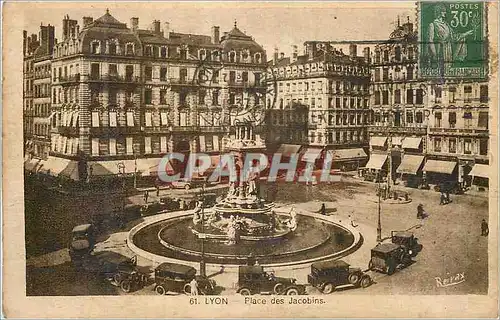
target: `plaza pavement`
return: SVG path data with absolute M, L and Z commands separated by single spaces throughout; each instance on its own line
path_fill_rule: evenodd
M 488 198 L 481 195 L 452 195 L 453 202 L 444 206 L 439 205 L 439 193 L 429 190 L 398 188 L 409 192 L 412 199 L 412 203 L 402 204 L 381 204 L 382 237 L 390 236 L 390 230 L 405 230 L 413 227 L 413 231 L 423 245 L 423 250 L 416 258 L 414 264 L 389 276 L 369 271 L 375 282 L 370 288 L 337 291 L 336 294 L 486 294 L 488 285 L 488 272 L 487 237 L 481 237 L 480 221 L 488 216 Z M 300 203 L 282 202 L 276 204 L 286 211 L 292 204 L 299 210 L 317 211 L 324 202 L 328 209 L 337 209 L 331 215 L 341 223 L 348 223 L 349 214 L 363 237 L 363 244 L 357 251 L 342 259 L 353 266 L 366 269 L 370 258 L 370 250 L 376 245 L 376 235 L 378 204 L 374 184 L 348 179 L 349 183 L 333 186 L 295 187 L 303 190 L 312 200 Z M 26 264 L 35 272 L 33 276 L 36 282 L 36 270 L 41 267 L 50 268 L 69 263 L 69 257 L 66 248 L 49 254 L 29 259 Z M 103 237 L 96 247 L 96 251 L 114 251 L 127 256 L 133 256 L 125 241 L 128 231 L 120 231 Z M 277 276 L 296 277 L 299 283 L 306 283 L 310 267 L 301 267 L 295 268 L 274 268 Z M 221 294 L 231 294 L 235 292 L 236 272 L 225 272 L 212 278 L 224 289 Z M 454 286 L 438 287 L 436 277 L 443 279 L 463 272 L 466 281 Z M 423 221 L 416 219 L 416 207 L 421 202 L 430 216 Z M 131 294 L 138 295 L 154 294 L 152 285 Z M 139 256 L 138 264 L 151 269 L 154 263 Z M 112 289 L 104 288 L 105 294 L 113 294 Z M 132 222 L 124 228 L 128 230 L 136 223 Z M 318 292 L 312 288 L 308 288 L 308 292 L 313 294 Z M 284 187 L 279 186 L 279 192 L 287 192 Z M 115 294 L 125 294 L 116 288 Z M 62 291 L 72 288 L 69 283 Z M 33 292 L 41 292 L 38 288 L 33 288 Z M 103 282 L 103 287 L 112 285 Z M 53 273 L 42 273 L 46 276 Z M 60 291 L 61 295 L 68 294 Z

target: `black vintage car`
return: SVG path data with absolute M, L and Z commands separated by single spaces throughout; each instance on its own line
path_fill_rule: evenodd
M 95 231 L 93 225 L 89 224 L 82 224 L 74 227 L 72 231 L 69 246 L 69 251 L 70 257 L 73 262 L 80 260 L 91 253 L 94 248 L 95 242 Z
M 380 243 L 371 250 L 371 258 L 368 266 L 369 270 L 373 270 L 377 271 L 391 275 L 395 272 L 397 267 L 405 267 L 411 264 L 412 260 L 406 249 L 401 245 L 393 243 Z
M 341 260 L 330 260 L 313 263 L 311 266 L 311 272 L 308 276 L 308 283 L 315 287 L 325 294 L 331 293 L 337 289 L 351 287 L 361 287 L 366 288 L 372 283 L 372 279 L 359 268 L 353 268 L 347 263 Z
M 243 295 L 248 295 L 264 293 L 293 295 L 305 294 L 305 286 L 297 284 L 294 278 L 275 277 L 274 272 L 265 272 L 262 266 L 255 265 L 253 266 L 240 266 L 238 276 L 238 285 L 237 292 Z
M 157 294 L 163 295 L 170 291 L 171 292 L 190 294 L 191 290 L 190 282 L 194 279 L 196 279 L 198 285 L 199 293 L 205 295 L 213 295 L 216 285 L 215 281 L 206 277 L 196 275 L 196 269 L 193 267 L 185 265 L 165 262 L 159 265 L 155 270 L 155 285 L 154 289 Z
M 404 247 L 406 251 L 409 256 L 413 257 L 417 256 L 419 252 L 423 250 L 423 245 L 418 243 L 418 238 L 416 238 L 412 232 L 406 231 L 392 231 L 391 234 L 391 239 L 392 243 L 400 245 Z

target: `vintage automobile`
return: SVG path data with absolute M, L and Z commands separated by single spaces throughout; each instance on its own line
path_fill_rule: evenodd
M 264 293 L 268 293 L 292 295 L 305 294 L 305 286 L 296 283 L 296 279 L 290 278 L 276 277 L 273 272 L 265 272 L 262 266 L 255 265 L 251 266 L 241 266 L 239 267 L 237 292 L 243 295 L 248 295 Z
M 73 261 L 81 259 L 90 254 L 94 248 L 95 242 L 95 234 L 94 227 L 90 224 L 82 224 L 74 227 L 71 233 L 71 239 L 69 245 L 69 252 L 71 260 Z
M 164 295 L 168 292 L 173 292 L 190 294 L 191 290 L 190 282 L 195 278 L 198 284 L 199 294 L 208 295 L 213 294 L 216 286 L 215 281 L 206 277 L 196 275 L 196 269 L 193 267 L 180 264 L 166 262 L 161 264 L 156 268 L 154 273 L 155 277 L 155 284 L 154 289 L 157 294 Z
M 401 245 L 393 243 L 380 243 L 371 250 L 371 258 L 368 267 L 369 270 L 373 270 L 392 275 L 398 267 L 405 267 L 411 264 L 412 260 L 406 249 Z
M 353 268 L 347 263 L 341 260 L 328 260 L 326 261 L 316 262 L 311 265 L 311 272 L 308 276 L 308 283 L 315 287 L 325 294 L 329 294 L 337 289 L 351 287 L 360 287 L 365 288 L 371 285 L 372 281 L 369 275 L 365 273 L 359 268 Z
M 139 271 L 137 267 L 137 258 L 136 256 L 129 258 L 117 253 L 109 251 L 101 252 L 95 254 L 89 255 L 84 259 L 79 261 L 75 266 L 80 270 L 96 274 L 107 280 L 114 285 L 120 287 L 125 292 L 130 292 L 141 288 L 147 284 L 149 277 L 148 275 Z
M 418 253 L 422 251 L 423 245 L 418 243 L 418 238 L 416 238 L 412 232 L 404 231 L 391 231 L 391 239 L 392 243 L 401 245 L 405 248 L 406 252 L 410 257 L 414 257 L 418 255 Z

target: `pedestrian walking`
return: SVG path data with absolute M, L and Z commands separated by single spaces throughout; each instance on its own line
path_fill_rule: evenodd
M 319 213 L 322 215 L 326 215 L 326 207 L 325 203 L 322 203 Z
M 160 187 L 157 183 L 156 185 L 156 196 L 159 197 L 160 195 Z
M 482 219 L 481 226 L 481 236 L 488 236 L 489 232 L 489 228 L 488 224 L 485 219 Z
M 198 295 L 198 284 L 195 278 L 193 278 L 190 283 L 190 295 L 194 296 Z
M 425 217 L 424 209 L 422 204 L 419 204 L 417 207 L 417 219 L 424 219 Z
M 148 203 L 148 199 L 149 195 L 148 191 L 146 190 L 144 194 L 144 200 L 146 204 Z

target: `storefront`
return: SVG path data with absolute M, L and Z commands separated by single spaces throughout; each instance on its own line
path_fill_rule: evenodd
M 419 155 L 415 155 L 405 154 L 402 159 L 401 163 L 397 168 L 396 172 L 401 175 L 401 180 L 404 182 L 405 186 L 413 187 L 417 187 L 421 184 L 422 180 L 422 169 L 424 160 L 424 156 Z
M 387 154 L 381 154 L 371 153 L 370 158 L 365 167 L 364 176 L 365 180 L 377 182 L 383 181 L 387 175 L 387 158 L 388 158 Z
M 469 174 L 472 178 L 472 188 L 480 190 L 485 189 L 489 187 L 489 173 L 490 169 L 489 165 L 479 164 L 475 164 Z
M 445 182 L 458 182 L 458 175 L 457 164 L 456 162 L 437 160 L 427 160 L 423 169 L 425 177 L 427 183 L 432 184 L 438 185 Z
M 365 151 L 361 148 L 355 148 L 351 149 L 346 149 L 328 150 L 329 158 L 331 158 L 333 162 L 331 166 L 332 169 L 340 169 L 343 171 L 355 171 L 359 169 L 359 167 L 363 166 L 366 161 L 368 156 Z

